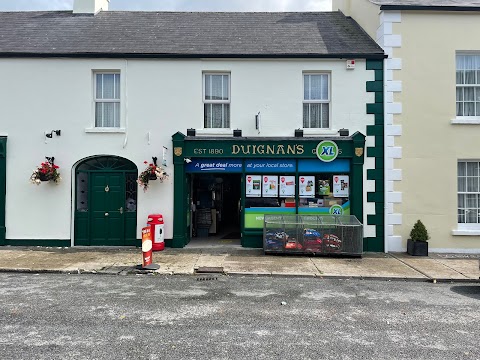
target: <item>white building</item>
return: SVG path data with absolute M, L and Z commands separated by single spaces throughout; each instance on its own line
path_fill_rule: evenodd
M 166 246 L 183 247 L 195 235 L 206 235 L 198 214 L 211 212 L 210 232 L 242 232 L 242 246 L 261 246 L 261 228 L 263 213 L 328 213 L 334 211 L 356 215 L 364 225 L 365 250 L 383 251 L 383 51 L 353 20 L 338 12 L 318 13 L 204 13 L 118 12 L 108 11 L 108 1 L 75 0 L 74 11 L 24 12 L 0 12 L 0 99 L 0 190 L 0 207 L 0 245 L 136 245 L 149 213 L 160 213 L 164 215 Z M 29 183 L 31 172 L 47 158 L 53 158 L 63 179 L 57 184 L 49 180 L 37 186 Z M 137 186 L 136 178 L 154 156 L 170 176 L 164 181 L 151 181 L 145 193 Z M 321 141 L 333 141 L 331 158 L 323 162 L 314 152 Z M 334 194 L 335 176 L 346 176 L 344 194 Z M 261 192 L 260 181 L 266 178 L 274 193 Z M 318 187 L 330 184 L 330 192 Z M 291 185 L 281 184 L 285 177 Z M 248 179 L 256 181 L 251 187 Z

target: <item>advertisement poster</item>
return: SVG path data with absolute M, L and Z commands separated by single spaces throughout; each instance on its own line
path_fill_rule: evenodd
M 323 180 L 319 180 L 318 183 L 318 191 L 319 195 L 330 195 L 330 180 L 325 179 Z
M 262 177 L 259 175 L 246 175 L 246 196 L 249 197 L 261 197 L 262 192 L 261 191 L 261 185 Z
M 333 193 L 334 197 L 348 197 L 349 195 L 349 176 L 345 175 L 334 175 L 333 178 Z
M 263 182 L 262 193 L 263 197 L 277 197 L 279 189 L 278 188 L 278 176 L 274 176 L 264 175 L 263 178 Z
M 314 187 L 315 180 L 315 176 L 300 176 L 299 179 L 299 193 L 300 197 L 315 197 L 315 185 Z
M 281 176 L 280 179 L 280 190 L 279 195 L 283 197 L 291 196 L 295 196 L 295 176 Z

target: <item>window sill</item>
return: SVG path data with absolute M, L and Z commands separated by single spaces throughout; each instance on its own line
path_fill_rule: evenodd
M 480 229 L 476 230 L 472 229 L 468 230 L 462 229 L 454 229 L 456 230 L 452 230 L 452 235 L 457 236 L 480 236 Z
M 87 133 L 126 133 L 126 129 L 124 128 L 86 128 L 85 131 Z
M 304 135 L 338 135 L 338 130 L 334 129 L 330 129 L 312 128 L 302 128 Z
M 196 129 L 196 135 L 228 135 L 233 136 L 233 130 L 229 128 L 206 128 L 204 129 Z
M 480 117 L 472 117 L 468 118 L 456 118 L 451 120 L 451 124 L 457 124 L 476 125 L 480 125 Z

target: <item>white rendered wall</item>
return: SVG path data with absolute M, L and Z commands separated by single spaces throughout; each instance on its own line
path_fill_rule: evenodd
M 314 71 L 326 71 L 331 73 L 331 116 L 332 130 L 308 132 L 309 136 L 335 135 L 339 128 L 348 128 L 352 135 L 356 130 L 366 134 L 366 126 L 374 123 L 373 115 L 366 115 L 366 104 L 374 102 L 374 95 L 365 91 L 366 82 L 374 80 L 374 71 L 365 71 L 365 61 L 357 60 L 355 70 L 346 70 L 345 60 L 306 61 L 288 60 L 156 60 L 58 59 L 0 59 L 0 120 L 0 133 L 8 135 L 6 221 L 7 239 L 71 239 L 73 225 L 72 214 L 72 169 L 77 162 L 87 157 L 98 155 L 118 155 L 133 161 L 142 172 L 144 161 L 156 156 L 161 159 L 163 146 L 168 148 L 168 171 L 172 176 L 164 183 L 154 182 L 146 193 L 138 191 L 137 239 L 148 214 L 154 212 L 164 213 L 166 225 L 166 239 L 173 237 L 173 174 L 171 136 L 178 131 L 185 133 L 187 128 L 201 129 L 203 125 L 202 76 L 203 71 L 227 71 L 231 73 L 231 128 L 243 129 L 243 136 L 293 137 L 295 128 L 302 128 L 303 72 Z M 126 130 L 118 133 L 88 132 L 93 126 L 93 70 L 120 70 L 122 82 L 122 126 Z M 29 178 L 34 168 L 45 160 L 45 156 L 53 156 L 60 168 L 63 181 L 58 185 L 47 183 L 36 186 L 29 183 Z M 62 136 L 46 139 L 43 132 L 62 129 Z M 255 127 L 255 115 L 261 111 L 262 130 L 259 135 Z M 222 136 L 231 136 L 232 130 L 227 130 Z M 365 210 L 366 206 L 366 186 L 364 186 Z

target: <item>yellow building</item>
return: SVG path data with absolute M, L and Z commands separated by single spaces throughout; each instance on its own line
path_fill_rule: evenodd
M 429 242 L 430 252 L 463 252 L 480 253 L 480 43 L 480 1 L 418 0 L 333 0 L 333 10 L 339 10 L 356 20 L 377 43 L 382 46 L 388 56 L 384 71 L 385 90 L 385 251 L 404 251 L 413 224 L 419 219 L 426 225 L 431 238 Z

